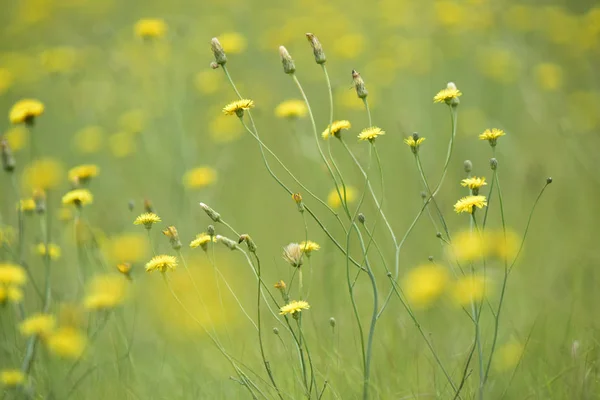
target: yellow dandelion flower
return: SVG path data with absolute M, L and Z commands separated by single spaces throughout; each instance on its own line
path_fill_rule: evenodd
M 510 262 L 516 257 L 519 251 L 521 244 L 521 238 L 518 234 L 513 231 L 507 230 L 505 235 L 503 231 L 498 231 L 491 234 L 492 239 L 490 240 L 491 244 L 492 250 L 496 256 L 501 260 L 506 260 Z
M 453 235 L 451 247 L 449 249 L 450 251 L 449 258 L 455 258 L 460 262 L 476 261 L 489 254 L 490 247 L 488 244 L 487 235 L 483 236 L 477 233 L 466 230 Z
M 285 290 L 287 286 L 285 282 L 282 279 L 274 284 L 274 288 L 281 290 Z
M 140 215 L 134 220 L 134 224 L 137 225 L 144 225 L 146 229 L 151 229 L 152 225 L 156 223 L 161 222 L 161 218 L 157 215 L 155 213 L 149 212 L 151 213 L 144 213 Z
M 29 141 L 29 130 L 22 126 L 14 126 L 9 129 L 4 133 L 4 137 L 7 141 L 12 151 L 16 153 L 26 147 Z
M 340 194 L 336 189 L 332 189 L 328 196 L 327 201 L 328 205 L 332 208 L 336 208 L 342 205 L 342 198 L 344 199 L 344 203 L 350 203 L 354 201 L 357 197 L 357 193 L 356 189 L 350 186 L 346 186 L 345 191 L 340 187 Z
M 503 130 L 495 128 L 491 128 L 493 129 L 486 129 L 483 133 L 479 135 L 479 139 L 482 140 L 488 140 L 488 141 L 492 147 L 496 146 L 497 139 L 505 135 L 505 133 Z
M 511 370 L 518 365 L 523 355 L 524 351 L 524 346 L 517 342 L 510 342 L 505 344 L 498 348 L 497 356 L 494 361 L 494 366 L 496 370 L 500 372 L 505 371 Z
M 111 309 L 123 303 L 126 296 L 126 283 L 122 278 L 117 275 L 101 275 L 93 278 L 88 287 L 87 294 L 84 299 L 83 303 L 85 308 L 89 310 L 104 310 Z
M 487 201 L 485 196 L 481 195 L 474 195 L 470 196 L 467 196 L 460 199 L 454 206 L 455 211 L 458 213 L 464 212 L 473 213 L 476 207 L 480 209 L 487 205 Z
M 44 112 L 44 105 L 40 101 L 33 99 L 23 99 L 14 104 L 10 111 L 9 116 L 10 121 L 14 124 L 24 123 L 29 124 L 33 124 L 35 118 L 43 114 Z
M 280 118 L 294 119 L 303 117 L 307 115 L 307 108 L 303 100 L 292 99 L 281 102 L 275 109 L 275 115 Z
M 129 278 L 130 278 L 131 268 L 132 270 L 132 264 L 127 262 L 123 262 L 116 265 L 117 270 L 122 274 Z
M 487 184 L 485 181 L 487 179 L 484 177 L 472 177 L 464 179 L 461 182 L 461 186 L 466 187 L 467 187 L 472 190 L 478 189 Z
M 87 340 L 84 334 L 78 330 L 72 327 L 61 327 L 49 336 L 46 341 L 47 346 L 50 352 L 60 357 L 74 359 L 79 358 L 83 353 L 85 349 Z
M 358 139 L 362 141 L 367 141 L 373 142 L 376 138 L 377 137 L 385 134 L 385 131 L 384 131 L 377 127 L 370 127 L 365 129 L 358 135 Z
M 280 308 L 280 315 L 285 315 L 289 314 L 294 315 L 301 312 L 301 311 L 310 309 L 310 305 L 305 301 L 296 301 L 294 300 L 284 306 Z
M 55 260 L 61 257 L 61 250 L 59 246 L 55 244 L 51 243 L 48 243 L 47 247 L 44 243 L 39 243 L 36 247 L 35 249 L 36 253 L 43 257 L 48 256 L 51 260 Z
M 35 212 L 36 206 L 35 202 L 33 198 L 29 198 L 27 199 L 21 199 L 17 205 L 17 209 L 20 209 L 21 212 L 28 213 L 28 214 L 33 213 L 34 210 Z
M 64 175 L 64 167 L 59 161 L 51 158 L 42 158 L 34 161 L 25 167 L 22 177 L 22 180 L 24 188 L 30 190 L 39 189 L 46 190 L 55 188 L 62 182 Z
M 68 174 L 68 178 L 71 182 L 76 183 L 85 183 L 99 174 L 99 170 L 98 166 L 90 164 L 85 165 L 81 165 L 73 168 L 69 170 Z
M 20 370 L 16 369 L 5 369 L 0 371 L 0 381 L 4 387 L 11 388 L 17 387 L 21 385 L 25 382 L 25 376 Z
M 240 99 L 242 100 L 237 100 L 230 103 L 225 106 L 222 111 L 226 115 L 236 115 L 241 118 L 243 116 L 244 110 L 248 110 L 254 107 L 254 101 L 247 99 Z
M 195 168 L 186 172 L 183 177 L 183 183 L 186 188 L 191 189 L 197 189 L 205 187 L 214 183 L 217 178 L 217 174 L 216 170 L 212 168 L 207 166 Z
M 164 273 L 170 270 L 175 270 L 178 264 L 177 258 L 173 256 L 165 255 L 157 255 L 150 260 L 145 266 L 146 272 L 152 272 L 156 270 Z
M 146 258 L 149 248 L 148 241 L 146 235 L 139 233 L 124 233 L 110 238 L 106 245 L 106 250 L 110 260 L 114 263 L 128 262 L 133 263 L 142 261 Z
M 486 293 L 486 279 L 482 276 L 465 276 L 458 279 L 453 286 L 453 296 L 456 303 L 457 304 L 462 306 L 470 304 L 473 302 L 477 302 L 483 299 Z
M 310 256 L 313 251 L 317 251 L 320 249 L 320 245 L 315 242 L 309 240 L 307 241 L 302 241 L 300 244 L 302 251 L 307 257 L 311 257 Z
M 92 154 L 97 152 L 103 147 L 105 133 L 104 133 L 103 129 L 97 126 L 88 126 L 76 132 L 73 138 L 73 145 L 77 151 L 83 154 Z
M 70 191 L 63 196 L 62 201 L 62 205 L 74 205 L 77 207 L 81 207 L 85 205 L 92 204 L 93 202 L 93 195 L 89 190 L 85 189 L 76 189 Z
M 247 42 L 245 37 L 240 34 L 236 32 L 228 32 L 218 36 L 218 39 L 226 53 L 237 54 L 241 53 L 245 50 L 247 46 Z
M 463 94 L 457 88 L 454 83 L 450 82 L 445 89 L 443 89 L 437 93 L 434 97 L 434 103 L 440 103 L 444 102 L 447 104 L 451 104 L 452 101 L 456 99 L 457 100 Z
M 443 267 L 436 264 L 425 264 L 417 267 L 408 272 L 403 282 L 404 292 L 409 303 L 419 308 L 426 308 L 435 302 L 443 293 L 447 285 L 448 279 L 448 271 Z
M 416 139 L 412 136 L 408 137 L 409 138 L 404 139 L 404 143 L 408 145 L 409 147 L 414 148 L 418 148 L 421 144 L 426 138 L 422 137 L 420 137 L 415 140 Z
M 21 286 L 25 284 L 27 280 L 27 276 L 25 270 L 21 267 L 17 265 L 9 263 L 0 263 L 0 284 Z
M 208 234 L 203 232 L 203 233 L 198 234 L 195 239 L 190 242 L 190 246 L 191 248 L 195 248 L 202 247 L 202 249 L 206 251 L 208 246 L 208 244 L 211 240 L 211 236 Z M 214 242 L 216 242 L 216 239 L 213 235 L 212 240 Z
M 351 123 L 346 120 L 339 120 L 334 122 L 330 125 L 328 125 L 326 129 L 322 132 L 322 139 L 328 139 L 330 136 L 341 137 L 341 130 L 347 130 L 351 128 Z
M 27 337 L 35 335 L 42 336 L 40 337 L 45 338 L 52 333 L 54 329 L 56 324 L 56 320 L 53 315 L 40 313 L 37 313 L 32 315 L 26 319 L 19 325 L 19 329 L 22 335 Z
M 163 37 L 167 31 L 167 25 L 164 20 L 160 19 L 141 19 L 135 23 L 134 29 L 135 35 L 139 37 L 144 39 L 159 38 Z

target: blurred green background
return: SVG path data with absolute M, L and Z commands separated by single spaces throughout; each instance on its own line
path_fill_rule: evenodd
M 293 271 L 280 257 L 283 245 L 304 240 L 304 225 L 293 201 L 267 174 L 256 141 L 244 131 L 237 118 L 222 115 L 221 108 L 237 98 L 220 70 L 211 70 L 210 38 L 219 37 L 228 55 L 228 67 L 242 95 L 256 102 L 253 114 L 262 138 L 312 192 L 326 200 L 333 186 L 317 154 L 309 118 L 288 121 L 275 116 L 275 107 L 284 100 L 301 98 L 292 80 L 282 72 L 277 47 L 284 44 L 296 61 L 297 75 L 308 95 L 320 134 L 330 121 L 327 86 L 304 35 L 313 31 L 323 43 L 333 87 L 334 119 L 348 119 L 354 127 L 344 135 L 356 155 L 366 166 L 368 146 L 353 139 L 369 123 L 362 103 L 352 88 L 351 69 L 359 70 L 368 89 L 374 124 L 387 131 L 378 141 L 385 181 L 385 211 L 398 236 L 403 235 L 420 208 L 422 187 L 412 154 L 401 141 L 415 131 L 427 138 L 420 152 L 430 182 L 439 181 L 450 135 L 449 107 L 433 103 L 432 97 L 451 80 L 461 91 L 456 148 L 438 201 L 453 231 L 467 228 L 468 218 L 454 213 L 451 205 L 466 192 L 459 186 L 465 159 L 473 160 L 475 174 L 490 177 L 491 149 L 476 137 L 488 127 L 504 129 L 496 154 L 509 228 L 522 235 L 533 202 L 548 176 L 555 178 L 537 208 L 522 256 L 510 278 L 498 342 L 508 366 L 495 368 L 485 393 L 489 398 L 598 399 L 598 261 L 597 241 L 599 180 L 596 153 L 600 123 L 600 8 L 596 2 L 453 0 L 411 2 L 406 0 L 277 2 L 229 0 L 219 1 L 119 2 L 112 0 L 5 0 L 0 17 L 0 109 L 6 113 L 21 98 L 38 98 L 47 108 L 30 132 L 2 118 L 0 129 L 13 148 L 23 198 L 31 196 L 31 186 L 21 177 L 35 159 L 51 158 L 60 163 L 37 174 L 61 176 L 48 193 L 52 240 L 62 248 L 62 257 L 53 264 L 53 312 L 60 313 L 61 304 L 80 303 L 79 269 L 100 272 L 92 253 L 80 261 L 68 211 L 61 211 L 60 198 L 70 187 L 65 171 L 80 164 L 98 164 L 101 174 L 89 184 L 95 202 L 83 211 L 97 242 L 98 252 L 111 268 L 125 257 L 133 263 L 131 297 L 94 342 L 73 378 L 63 379 L 71 364 L 40 352 L 32 374 L 37 392 L 62 399 L 81 375 L 94 366 L 71 398 L 168 399 L 246 397 L 248 392 L 229 378 L 234 372 L 194 322 L 186 316 L 166 291 L 159 275 L 143 274 L 143 264 L 152 256 L 142 228 L 131 224 L 148 199 L 164 221 L 151 232 L 159 252 L 170 253 L 169 242 L 158 230 L 176 225 L 208 311 L 196 299 L 183 270 L 172 273 L 173 283 L 200 320 L 213 326 L 230 352 L 266 379 L 252 327 L 202 251 L 186 245 L 211 222 L 197 204 L 209 203 L 239 232 L 249 233 L 260 248 L 265 282 L 288 281 Z M 311 220 L 308 237 L 321 245 L 304 277 L 311 309 L 305 313 L 305 330 L 322 380 L 331 383 L 323 398 L 359 398 L 362 376 L 356 327 L 347 293 L 345 259 Z M 395 299 L 376 327 L 373 368 L 374 398 L 452 398 L 444 380 L 408 316 Z M 445 300 L 418 314 L 453 376 L 460 377 L 473 335 L 472 325 L 461 309 Z M 255 315 L 256 283 L 242 255 L 216 247 L 215 261 L 241 302 Z M 433 257 L 444 264 L 445 253 L 428 219 L 422 218 L 402 250 L 401 273 Z M 270 362 L 293 398 L 301 398 L 290 346 L 270 332 L 276 323 L 267 312 L 263 322 Z M 26 341 L 12 332 L 17 315 L 0 308 L 3 332 L 0 369 L 20 366 Z M 16 197 L 7 174 L 0 176 L 2 229 L 17 228 Z M 332 144 L 333 153 L 348 183 L 362 189 L 363 179 L 343 149 Z M 145 39 L 136 35 L 135 24 L 142 18 L 158 18 L 166 24 L 164 35 Z M 186 188 L 184 174 L 197 167 L 208 167 L 210 180 Z M 356 287 L 365 322 L 370 315 L 371 293 L 366 279 Z M 340 241 L 345 237 L 326 210 L 302 194 Z M 35 216 L 25 220 L 26 241 L 32 247 L 42 239 Z M 43 281 L 43 263 L 34 251 L 24 254 L 36 281 Z M 376 235 L 390 263 L 395 252 L 381 220 Z M 33 289 L 27 286 L 24 303 L 28 314 L 41 307 Z M 503 270 L 491 270 L 491 301 L 496 303 Z M 483 318 L 484 346 L 489 350 L 492 320 Z M 477 386 L 474 370 L 466 385 L 464 396 L 474 396 Z M 525 347 L 517 370 L 509 346 Z M 384 294 L 390 285 L 381 266 L 375 267 Z M 491 227 L 500 228 L 499 208 L 490 207 Z M 302 190 L 277 166 L 275 172 L 295 191 Z M 376 209 L 369 202 L 363 211 L 369 220 L 376 220 Z M 328 323 L 331 316 L 338 321 L 334 330 Z M 219 224 L 218 233 L 233 236 Z

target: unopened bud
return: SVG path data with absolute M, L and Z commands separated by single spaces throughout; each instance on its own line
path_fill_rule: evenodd
M 211 49 L 214 55 L 215 61 L 218 65 L 222 65 L 226 64 L 227 60 L 227 58 L 224 50 L 218 39 L 216 37 L 211 39 Z
M 492 170 L 496 170 L 498 166 L 498 160 L 495 158 L 491 158 L 490 161 L 490 167 Z
M 297 205 L 298 211 L 302 213 L 304 212 L 305 208 L 304 206 L 302 197 L 300 193 L 294 193 L 293 195 L 292 193 L 292 198 L 295 202 Z
M 433 256 L 429 256 L 428 259 L 430 262 L 433 262 L 434 258 Z
M 15 170 L 16 163 L 8 142 L 4 137 L 0 141 L 0 147 L 2 167 L 5 171 L 10 173 Z
M 359 213 L 358 216 L 358 221 L 362 224 L 364 224 L 366 220 L 366 218 L 363 213 Z
M 279 329 L 276 327 L 274 327 L 273 330 L 273 332 L 275 335 L 279 335 Z
M 425 191 L 421 191 L 420 194 L 421 197 L 424 201 L 427 197 L 427 193 Z
M 257 249 L 257 247 L 255 243 L 252 239 L 248 234 L 243 234 L 239 237 L 238 244 L 241 244 L 242 242 L 246 242 L 249 251 L 253 253 L 256 253 Z
M 208 225 L 207 230 L 208 235 L 212 237 L 214 237 L 216 232 L 215 229 L 216 228 L 212 225 Z
M 284 46 L 280 46 L 279 49 L 280 56 L 281 58 L 284 71 L 287 74 L 293 74 L 296 70 L 294 62 L 291 56 L 287 50 Z
M 144 209 L 146 213 L 153 213 L 154 211 L 153 206 L 150 200 L 146 199 L 144 201 Z
M 220 222 L 221 218 L 220 214 L 215 211 L 210 207 L 204 203 L 200 202 L 199 205 L 214 222 Z
M 46 209 L 46 195 L 43 189 L 35 189 L 32 196 L 35 203 L 35 210 L 38 214 L 42 214 L 45 213 Z
M 135 201 L 132 199 L 131 198 L 128 202 L 128 207 L 129 211 L 133 211 L 135 206 Z
M 217 69 L 219 68 L 219 64 L 216 62 L 214 61 L 210 63 L 210 68 L 213 69 Z
M 551 184 L 553 182 L 553 178 L 552 177 L 548 177 L 546 180 L 546 181 L 547 184 Z
M 319 64 L 324 64 L 326 61 L 326 56 L 322 48 L 322 46 L 320 42 L 316 36 L 314 34 L 310 33 L 306 33 L 306 36 L 312 47 L 315 58 L 316 63 Z
M 357 95 L 359 98 L 364 99 L 368 96 L 368 92 L 365 86 L 364 80 L 362 78 L 360 74 L 360 73 L 355 70 L 352 70 L 352 75 L 353 83 L 355 87 Z
M 437 232 L 436 235 L 437 238 L 442 238 L 442 236 L 441 232 Z
M 231 250 L 235 250 L 238 249 L 238 246 L 236 242 L 226 237 L 220 235 L 216 235 L 216 241 L 222 243 Z
M 387 277 L 390 278 L 392 277 L 392 273 L 388 271 L 386 274 Z
M 177 229 L 173 226 L 170 226 L 161 232 L 168 237 L 172 246 L 174 250 L 178 250 L 182 248 L 182 244 L 179 238 Z
M 465 160 L 463 164 L 464 168 L 464 170 L 466 173 L 470 173 L 472 170 L 473 166 L 471 161 L 469 160 Z
M 332 317 L 329 319 L 329 323 L 332 328 L 335 328 L 336 324 L 336 321 L 334 317 Z

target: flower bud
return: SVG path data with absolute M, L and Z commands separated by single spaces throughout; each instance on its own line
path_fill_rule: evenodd
M 215 229 L 216 228 L 212 225 L 208 225 L 207 230 L 208 235 L 212 237 L 214 237 L 216 232 Z
M 238 246 L 236 242 L 226 237 L 220 235 L 216 235 L 216 240 L 221 243 L 222 243 L 231 250 L 235 250 L 238 249 Z
M 434 257 L 433 256 L 429 256 L 428 259 L 428 261 L 433 262 L 434 261 Z
M 490 167 L 492 170 L 496 170 L 498 166 L 498 160 L 495 158 L 491 158 L 490 161 Z
M 144 202 L 144 209 L 146 213 L 153 213 L 154 211 L 151 201 L 149 199 L 145 199 Z
M 173 226 L 170 226 L 163 230 L 162 233 L 169 238 L 171 244 L 173 249 L 177 250 L 181 249 L 182 245 L 182 244 L 179 238 L 177 229 Z
M 129 211 L 133 211 L 135 206 L 135 201 L 132 199 L 131 198 L 128 202 L 128 209 Z
M 306 36 L 312 47 L 315 58 L 316 63 L 319 64 L 324 64 L 326 61 L 326 56 L 322 48 L 322 46 L 318 39 L 314 34 L 310 33 L 306 33 Z
M 329 319 L 329 323 L 332 328 L 335 328 L 336 324 L 336 321 L 334 317 L 332 317 Z
M 360 73 L 355 70 L 352 70 L 352 75 L 353 83 L 355 87 L 357 95 L 359 98 L 364 99 L 368 96 L 368 92 L 365 86 L 364 80 L 362 78 L 360 74 Z
M 548 177 L 546 180 L 546 184 L 551 184 L 553 182 L 553 178 L 552 177 Z
M 441 239 L 442 237 L 442 236 L 441 232 L 437 232 L 436 235 L 436 237 Z
M 0 147 L 2 167 L 5 171 L 10 173 L 15 170 L 16 163 L 8 142 L 5 138 L 2 138 L 0 142 Z
M 218 39 L 216 37 L 211 39 L 211 49 L 213 53 L 215 58 L 215 62 L 219 65 L 223 65 L 227 63 L 227 58 L 224 50 Z
M 284 71 L 287 74 L 293 74 L 296 70 L 294 62 L 291 56 L 287 50 L 284 46 L 280 46 L 279 49 L 280 56 L 281 58 Z
M 256 253 L 257 249 L 257 247 L 255 243 L 252 239 L 248 234 L 243 234 L 239 237 L 238 244 L 240 244 L 245 241 L 248 247 L 248 250 L 253 253 Z
M 364 224 L 366 220 L 366 219 L 363 213 L 359 213 L 358 216 L 358 221 L 362 224 Z
M 299 212 L 303 213 L 305 209 L 302 197 L 300 193 L 295 193 L 291 195 L 293 199 L 297 205 L 298 209 Z
M 469 160 L 465 160 L 463 166 L 464 166 L 464 170 L 466 173 L 470 173 L 472 170 L 473 166 L 471 161 Z
M 219 64 L 214 61 L 210 63 L 210 68 L 213 69 L 217 69 L 219 68 Z
M 221 218 L 220 214 L 215 211 L 210 207 L 204 203 L 200 202 L 199 205 L 214 222 L 220 222 Z
M 38 214 L 41 214 L 45 213 L 46 209 L 46 195 L 43 189 L 35 189 L 32 196 L 35 203 L 35 209 Z
M 275 335 L 279 335 L 279 329 L 276 327 L 274 327 L 273 330 L 273 332 Z

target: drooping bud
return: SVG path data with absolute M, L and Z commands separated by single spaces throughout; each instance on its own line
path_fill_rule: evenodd
M 253 253 L 256 253 L 257 249 L 257 247 L 255 243 L 252 239 L 248 234 L 243 234 L 239 237 L 238 244 L 241 244 L 242 242 L 246 242 L 249 251 Z
M 132 266 L 130 263 L 126 262 L 122 263 L 118 263 L 116 267 L 119 272 L 125 276 L 128 280 L 132 280 L 131 276 L 131 272 Z
M 221 218 L 220 214 L 215 211 L 210 207 L 204 203 L 200 202 L 199 205 L 214 222 L 220 222 Z
M 231 250 L 235 250 L 238 249 L 238 246 L 236 242 L 226 237 L 220 235 L 216 235 L 216 239 L 218 243 L 219 242 L 223 244 Z
M 279 335 L 279 329 L 276 327 L 274 327 L 273 330 L 273 332 L 275 335 Z
M 2 167 L 5 171 L 9 173 L 14 171 L 16 164 L 12 151 L 8 142 L 4 137 L 0 141 L 0 147 Z
M 215 37 L 211 39 L 211 49 L 214 55 L 215 61 L 218 65 L 225 65 L 227 61 L 227 58 L 224 50 L 218 39 Z
M 284 46 L 280 46 L 279 49 L 280 56 L 281 58 L 284 71 L 287 74 L 293 74 L 296 70 L 294 62 L 291 56 L 287 50 Z
M 355 70 L 352 70 L 352 77 L 354 86 L 356 90 L 357 96 L 362 99 L 364 99 L 368 96 L 368 92 L 365 86 L 364 80 L 362 78 L 360 74 L 360 73 Z
M 314 34 L 310 33 L 306 33 L 306 36 L 312 47 L 315 58 L 316 63 L 319 64 L 324 64 L 326 61 L 326 56 L 322 48 L 322 46 L 320 42 L 316 36 Z

